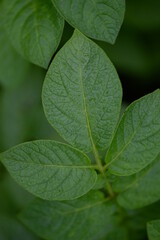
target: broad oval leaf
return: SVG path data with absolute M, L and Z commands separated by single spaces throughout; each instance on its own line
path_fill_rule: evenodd
M 159 200 L 160 200 L 160 156 L 158 156 L 156 160 L 149 166 L 145 169 L 133 176 L 126 177 L 124 178 L 129 178 L 128 180 L 129 182 L 124 191 L 118 195 L 118 200 L 119 204 L 125 208 L 134 209 L 146 206 Z
M 79 151 L 67 145 L 48 140 L 38 140 L 36 141 L 30 142 L 19 145 L 5 152 L 0 155 L 0 159 L 11 175 L 20 185 L 33 194 L 43 199 L 50 200 L 68 200 L 80 197 L 86 193 L 92 188 L 95 183 L 97 176 L 95 172 L 90 164 L 88 157 Z
M 104 41 L 108 42 L 112 44 L 115 42 L 117 36 L 123 21 L 125 8 L 125 0 L 111 0 L 113 1 L 107 0 L 79 0 L 73 1 L 69 0 L 65 1 L 61 0 L 52 0 L 53 3 L 58 10 L 69 23 L 74 27 L 78 29 L 83 33 L 88 36 L 95 39 Z
M 160 220 L 154 220 L 147 223 L 147 229 L 149 240 L 159 240 L 160 238 Z
M 100 48 L 93 42 L 76 30 L 72 37 L 56 55 L 47 73 L 44 83 L 42 96 L 43 104 L 46 116 L 51 125 L 61 134 L 64 139 L 76 147 L 84 151 L 88 152 L 95 148 L 102 149 L 107 148 L 110 143 L 116 125 L 119 117 L 122 93 L 119 79 L 115 69 L 103 50 Z
M 15 0 L 4 0 L 4 7 L 6 23 L 6 29 L 13 45 L 20 54 L 31 62 L 44 68 L 47 68 L 52 57 L 60 41 L 63 29 L 64 22 L 63 19 L 57 12 L 50 0 Z
M 53 202 L 44 201 L 39 199 L 36 199 L 20 214 L 20 218 L 25 225 L 41 237 L 45 239 L 52 240 L 76 240 L 83 240 L 81 239 L 90 240 L 98 240 L 105 236 L 109 231 L 113 230 L 114 222 L 113 216 L 112 216 L 115 211 L 115 206 L 112 202 L 107 202 L 102 193 L 98 192 L 90 192 L 90 193 L 76 200 L 71 201 L 59 202 L 55 201 Z
M 158 89 L 152 93 L 145 96 L 138 100 L 134 102 L 128 107 L 121 120 L 112 142 L 110 147 L 106 156 L 106 167 L 109 166 L 109 171 L 114 174 L 124 176 L 131 175 L 143 169 L 154 160 L 157 156 L 160 150 L 160 90 Z

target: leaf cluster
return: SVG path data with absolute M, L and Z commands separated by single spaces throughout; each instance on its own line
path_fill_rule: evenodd
M 54 240 L 79 240 L 83 239 L 90 240 L 114 240 L 118 239 L 129 240 L 136 236 L 136 239 L 142 239 L 146 222 L 149 240 L 158 240 L 160 236 L 160 216 L 145 216 L 145 211 L 149 215 L 156 207 L 160 198 L 160 93 L 159 89 L 135 101 L 129 105 L 121 117 L 120 116 L 122 97 L 122 89 L 120 80 L 115 68 L 106 54 L 91 38 L 114 44 L 123 21 L 125 6 L 124 0 L 114 1 L 105 0 L 101 1 L 74 1 L 48 0 L 44 1 L 40 0 L 5 0 L 1 2 L 4 12 L 2 17 L 6 31 L 2 30 L 4 34 L 0 41 L 5 42 L 5 33 L 11 41 L 6 43 L 13 56 L 18 52 L 27 60 L 37 65 L 47 69 L 42 91 L 42 102 L 45 115 L 49 123 L 62 136 L 63 142 L 52 140 L 36 140 L 20 144 L 0 154 L 0 160 L 13 178 L 26 190 L 37 197 L 22 211 L 19 217 L 24 224 L 43 239 Z M 73 35 L 60 50 L 56 53 L 63 31 L 64 19 L 75 28 Z M 138 218 L 139 211 L 141 211 L 142 217 L 140 226 L 133 221 Z M 29 65 L 24 61 L 24 69 Z M 10 73 L 7 77 L 10 82 Z

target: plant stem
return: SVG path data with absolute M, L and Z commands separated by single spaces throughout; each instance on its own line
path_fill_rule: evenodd
M 93 155 L 94 153 L 95 160 L 99 169 L 99 171 L 103 174 L 104 173 L 103 166 L 98 153 L 97 149 L 95 147 L 94 143 L 92 143 Z
M 112 199 L 115 195 L 113 191 L 112 188 L 112 187 L 107 178 L 105 174 L 105 170 L 100 159 L 97 149 L 96 149 L 94 144 L 92 145 L 93 147 L 93 151 L 96 162 L 99 170 L 102 174 L 106 181 L 106 188 L 108 192 Z
M 106 187 L 109 194 L 112 198 L 116 195 L 114 193 L 112 187 L 107 178 L 106 179 Z

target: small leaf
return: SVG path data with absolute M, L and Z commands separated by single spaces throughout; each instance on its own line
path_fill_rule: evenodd
M 159 200 L 160 198 L 160 170 L 160 156 L 158 156 L 156 160 L 149 166 L 145 169 L 133 176 L 130 176 L 125 178 L 129 178 L 130 181 L 132 177 L 132 183 L 131 181 L 125 190 L 125 191 L 119 194 L 117 199 L 118 199 L 119 204 L 125 208 L 133 209 L 146 206 Z
M 94 43 L 79 32 L 75 31 L 74 35 L 58 53 L 55 57 L 47 73 L 44 84 L 42 96 L 43 104 L 46 116 L 51 125 L 61 134 L 64 139 L 76 147 L 84 151 L 88 152 L 96 148 L 101 149 L 107 148 L 110 143 L 116 125 L 119 117 L 122 93 L 121 90 L 121 85 L 115 69 L 103 50 Z
M 68 200 L 80 197 L 86 193 L 92 188 L 95 183 L 97 177 L 95 172 L 90 164 L 88 157 L 79 151 L 67 145 L 47 140 L 40 140 L 26 143 L 17 146 L 1 154 L 0 158 L 2 162 L 5 166 L 11 175 L 20 185 L 33 194 L 41 198 L 49 200 Z
M 13 45 L 20 54 L 27 59 L 33 63 L 45 68 L 47 68 L 50 61 L 60 41 L 63 29 L 64 22 L 61 16 L 57 12 L 50 0 L 17 0 L 4 0 L 4 7 L 6 23 L 6 29 Z
M 41 237 L 48 240 L 76 240 L 83 240 L 81 239 L 90 240 L 97 240 L 104 236 L 108 232 L 112 230 L 113 226 L 113 216 L 112 216 L 115 211 L 115 205 L 105 199 L 102 193 L 98 192 L 90 192 L 90 193 L 76 200 L 63 202 L 50 202 L 36 199 L 21 213 L 20 218 L 25 225 Z
M 150 94 L 149 94 L 134 102 L 128 107 L 121 120 L 117 130 L 107 154 L 106 158 L 106 162 L 110 172 L 116 175 L 124 176 L 131 175 L 143 169 L 154 160 L 157 156 L 160 150 L 160 90 L 157 90 Z
M 95 0 L 79 0 L 73 1 L 69 0 L 64 2 L 63 0 L 52 0 L 53 3 L 58 10 L 69 23 L 75 28 L 79 29 L 83 33 L 88 36 L 92 38 L 108 42 L 113 44 L 115 41 L 123 21 L 125 8 L 125 0 L 101 0 L 103 1 Z
M 160 220 L 154 220 L 147 223 L 147 229 L 149 240 L 159 240 L 160 238 Z

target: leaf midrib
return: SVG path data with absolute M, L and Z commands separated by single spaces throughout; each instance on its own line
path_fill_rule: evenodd
M 98 205 L 103 204 L 105 202 L 110 200 L 109 196 L 108 198 L 106 198 L 101 201 L 99 201 L 93 204 L 88 205 L 84 207 L 78 208 L 76 208 L 70 211 L 62 212 L 59 211 L 60 214 L 63 215 L 68 215 L 74 213 L 81 212 L 94 207 Z
M 96 167 L 95 165 L 85 166 L 77 166 L 79 165 L 75 166 L 69 165 L 64 165 L 50 164 L 45 164 L 33 162 L 21 162 L 23 164 L 32 165 L 36 165 L 46 167 L 65 168 L 72 168 L 79 169 L 77 168 L 81 169 L 85 169 L 86 168 L 91 169 L 95 169 Z M 13 161 L 16 162 L 20 162 L 20 161 L 14 159 Z M 2 160 L 2 161 L 4 164 L 5 166 L 5 160 Z
M 148 114 L 148 110 L 143 117 L 143 119 L 141 119 L 137 127 L 133 132 L 133 133 L 126 144 L 124 146 L 112 160 L 105 165 L 104 169 L 108 168 L 114 161 L 115 163 L 115 161 L 123 152 L 131 142 L 134 138 L 137 133 L 139 129 L 143 124 L 143 122 L 145 118 Z M 153 106 L 155 101 L 156 101 L 156 97 L 150 107 L 151 109 L 152 107 Z M 107 160 L 107 156 L 109 152 L 110 148 L 109 149 L 107 153 L 106 158 Z M 120 121 L 118 128 L 117 127 L 117 131 L 121 123 Z M 112 143 L 111 144 L 112 146 Z

